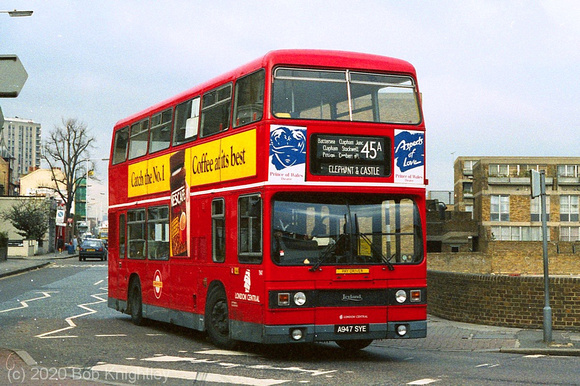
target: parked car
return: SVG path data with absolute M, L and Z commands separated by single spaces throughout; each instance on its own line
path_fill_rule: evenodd
M 79 261 L 87 260 L 85 259 L 90 258 L 98 258 L 102 261 L 107 260 L 107 250 L 104 244 L 101 240 L 97 239 L 87 239 L 83 240 L 79 248 Z

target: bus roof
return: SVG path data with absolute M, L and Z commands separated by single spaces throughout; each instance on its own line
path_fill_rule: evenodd
M 342 68 L 377 71 L 385 71 L 415 75 L 415 69 L 412 64 L 403 60 L 377 55 L 345 51 L 302 49 L 285 49 L 271 51 L 263 56 L 237 68 L 187 90 L 155 105 L 121 120 L 116 123 L 114 127 L 123 127 L 134 121 L 139 120 L 154 113 L 165 109 L 174 104 L 178 104 L 215 86 L 232 80 L 242 75 L 250 73 L 260 68 L 271 68 L 277 65 L 321 67 L 322 68 Z

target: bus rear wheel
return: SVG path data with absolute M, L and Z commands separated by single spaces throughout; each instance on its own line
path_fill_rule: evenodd
M 135 280 L 132 284 L 130 288 L 129 297 L 129 310 L 133 324 L 139 326 L 143 324 L 142 307 L 142 297 L 141 288 L 139 280 Z
M 350 340 L 336 341 L 336 344 L 343 349 L 350 351 L 357 351 L 365 348 L 371 344 L 373 340 L 372 339 L 368 339 L 366 340 Z
M 229 317 L 227 299 L 226 295 L 223 289 L 215 287 L 208 295 L 205 314 L 206 327 L 209 337 L 213 344 L 219 347 L 227 349 L 231 349 L 235 347 L 236 341 L 230 338 L 229 333 Z

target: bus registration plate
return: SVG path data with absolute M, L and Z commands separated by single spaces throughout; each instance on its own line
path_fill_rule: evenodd
M 365 333 L 369 332 L 369 324 L 361 324 L 357 325 L 335 325 L 335 333 L 338 334 L 358 334 Z

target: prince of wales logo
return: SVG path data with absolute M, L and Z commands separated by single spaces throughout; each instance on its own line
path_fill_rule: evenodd
M 269 180 L 282 183 L 304 181 L 306 158 L 306 127 L 272 125 L 270 133 L 269 166 Z

